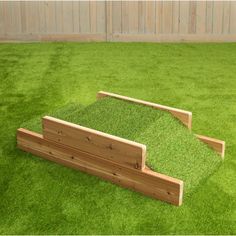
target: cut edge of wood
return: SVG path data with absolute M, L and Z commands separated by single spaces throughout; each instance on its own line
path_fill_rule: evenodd
M 117 99 L 124 100 L 130 102 L 136 103 L 142 105 L 148 106 L 157 109 L 164 110 L 169 112 L 178 119 L 186 126 L 190 129 L 192 128 L 192 112 L 188 111 L 163 105 L 145 101 L 143 100 L 136 99 L 129 97 L 116 94 L 103 91 L 99 91 L 97 94 L 97 99 L 103 98 L 106 97 L 112 97 Z
M 223 159 L 224 159 L 225 153 L 225 141 L 224 141 L 217 139 L 201 135 L 197 134 L 195 134 L 198 139 L 206 144 L 217 152 L 222 158 Z
M 124 187 L 141 193 L 157 199 L 162 200 L 177 206 L 181 206 L 183 199 L 183 181 L 145 168 L 142 170 L 131 169 L 121 165 L 85 152 L 76 150 L 67 146 L 59 144 L 49 140 L 44 139 L 43 135 L 28 130 L 20 127 L 17 131 L 17 147 L 22 150 L 28 152 L 46 159 L 71 168 L 78 169 L 82 171 L 99 177 L 117 184 Z M 80 162 L 74 160 L 63 158 L 59 155 L 61 149 L 65 153 L 68 151 L 75 152 L 76 156 L 84 155 L 88 158 L 82 158 Z M 107 172 L 102 168 L 107 165 L 108 167 L 112 165 L 116 169 L 121 171 L 118 176 L 117 174 L 111 175 L 111 173 Z M 89 158 L 96 161 L 102 165 L 101 169 L 97 169 L 94 167 L 94 163 L 89 164 Z M 151 183 L 148 189 L 143 178 L 147 178 L 147 186 L 149 180 Z M 138 179 L 126 179 L 130 175 Z M 158 185 L 158 192 L 153 185 Z M 122 175 L 124 175 L 123 181 L 122 179 Z M 159 180 L 161 182 L 155 182 Z

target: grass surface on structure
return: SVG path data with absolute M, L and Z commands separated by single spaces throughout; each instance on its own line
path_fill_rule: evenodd
M 148 153 L 146 163 L 149 167 L 158 172 L 174 177 L 178 178 L 184 181 L 184 189 L 185 193 L 190 193 L 199 185 L 200 181 L 204 179 L 213 172 L 221 161 L 220 156 L 197 139 L 180 121 L 173 117 L 170 113 L 145 106 L 116 99 L 107 97 L 99 100 L 91 105 L 81 110 L 72 105 L 64 108 L 55 113 L 55 117 L 91 128 L 114 135 L 134 141 L 147 145 L 147 149 Z M 25 124 L 22 126 L 36 130 L 40 130 L 41 121 L 37 122 L 33 121 L 33 125 Z
M 19 44 L 0 44 L 0 209 L 0 234 L 146 234 L 236 234 L 236 101 L 236 43 L 209 44 L 195 44 L 121 43 L 35 43 Z M 41 122 L 34 117 L 41 117 L 70 103 L 76 103 L 77 105 L 61 111 L 61 118 L 73 117 L 73 112 L 95 102 L 95 96 L 98 90 L 107 91 L 161 104 L 188 110 L 193 112 L 193 132 L 226 140 L 226 153 L 225 160 L 215 172 L 201 184 L 189 198 L 185 198 L 182 207 L 176 207 L 117 186 L 93 176 L 44 160 L 16 149 L 16 130 L 25 121 L 34 120 L 34 127 Z M 148 146 L 148 154 L 153 146 L 145 140 L 139 140 Z M 157 150 L 153 157 L 157 158 L 164 152 Z M 155 136 L 158 144 L 158 134 L 154 131 L 150 134 Z M 134 133 L 124 129 L 125 135 Z M 126 126 L 126 122 L 121 122 Z

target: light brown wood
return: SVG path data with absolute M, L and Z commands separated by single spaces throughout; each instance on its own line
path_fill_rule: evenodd
M 17 134 L 17 144 L 18 148 L 44 158 L 63 165 L 80 170 L 87 173 L 92 174 L 122 186 L 142 193 L 149 196 L 178 206 L 182 204 L 183 192 L 183 181 L 161 174 L 157 173 L 145 168 L 143 171 L 132 169 L 126 167 L 94 155 L 71 148 L 54 142 L 49 140 L 45 140 L 42 135 L 23 129 L 18 129 Z
M 159 0 L 157 1 L 10 1 L 0 2 L 0 40 L 43 41 L 44 39 L 52 41 L 91 41 L 91 35 L 99 35 L 92 38 L 96 41 L 101 41 L 100 34 L 104 34 L 107 36 L 102 41 L 153 42 L 236 42 L 236 1 L 165 1 Z
M 43 135 L 45 139 L 60 143 L 79 150 L 90 153 L 94 155 L 100 156 L 121 164 L 127 167 L 141 170 L 145 168 L 146 150 L 146 146 L 135 142 L 124 139 L 88 128 L 81 126 L 68 122 L 51 117 L 45 116 L 43 119 Z
M 200 140 L 205 143 L 213 149 L 218 153 L 220 154 L 223 159 L 225 155 L 225 141 L 219 140 L 214 138 L 206 137 L 208 136 L 198 135 L 196 133 L 196 137 Z
M 158 104 L 145 101 L 132 98 L 116 94 L 112 93 L 105 92 L 103 91 L 99 91 L 97 94 L 97 98 L 99 99 L 105 97 L 112 97 L 114 98 L 123 100 L 136 103 L 147 106 L 157 109 L 164 110 L 169 112 L 174 116 L 177 118 L 185 125 L 190 129 L 191 129 L 192 123 L 192 113 L 188 111 L 186 111 L 179 109 L 166 106 Z

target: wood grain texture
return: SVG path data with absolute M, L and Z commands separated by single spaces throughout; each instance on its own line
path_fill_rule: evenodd
M 206 1 L 199 1 L 197 2 L 196 17 L 196 33 L 199 34 L 204 34 L 206 31 Z
M 144 169 L 145 165 L 146 153 L 146 146 L 138 143 L 134 142 L 101 132 L 91 129 L 87 128 L 68 122 L 51 117 L 47 116 L 43 118 L 43 137 L 48 140 L 49 140 L 75 148 L 80 150 L 86 152 L 108 159 L 121 164 L 127 167 L 137 169 Z
M 155 109 L 158 109 L 167 111 L 177 118 L 185 125 L 190 129 L 191 129 L 192 123 L 192 113 L 188 111 L 186 111 L 179 109 L 166 106 L 158 104 L 145 101 L 132 98 L 112 93 L 105 92 L 103 91 L 99 91 L 97 94 L 97 99 L 99 99 L 105 97 L 112 97 L 114 98 L 123 100 L 136 103 L 139 104 L 151 107 Z
M 172 33 L 173 22 L 172 21 L 173 14 L 172 3 L 171 1 L 164 1 L 163 4 L 163 23 L 162 30 L 163 28 L 162 32 L 166 34 L 168 34 Z
M 231 1 L 230 4 L 230 33 L 232 34 L 236 34 L 236 1 Z
M 80 33 L 87 33 L 91 32 L 90 25 L 90 6 L 88 1 L 80 1 L 79 4 L 80 2 L 79 11 L 80 11 L 79 13 L 80 19 L 79 17 L 80 27 Z
M 122 31 L 122 2 L 120 1 L 116 1 L 112 2 L 112 19 L 113 17 L 112 22 L 112 33 L 121 33 Z
M 189 15 L 189 6 L 190 2 L 188 1 L 180 1 L 180 14 L 179 29 L 179 33 L 183 34 L 187 34 L 189 29 L 189 24 L 190 20 Z
M 223 30 L 223 14 L 224 6 L 223 2 L 221 2 L 217 1 L 219 2 L 214 2 L 213 15 L 213 33 L 216 34 L 221 34 Z
M 230 19 L 230 1 L 225 1 L 223 4 L 223 25 L 222 29 L 223 27 L 222 32 L 223 34 L 227 34 L 229 33 Z
M 152 171 L 148 169 L 144 169 L 143 171 L 132 169 L 126 167 L 110 161 L 85 152 L 82 152 L 63 145 L 58 144 L 49 140 L 45 140 L 42 135 L 23 129 L 18 129 L 17 134 L 17 146 L 21 149 L 43 158 L 71 168 L 77 169 L 87 173 L 92 174 L 119 185 L 142 193 L 149 196 L 178 206 L 182 204 L 183 192 L 183 181 L 161 174 Z
M 156 30 L 156 15 L 155 6 L 156 2 L 152 1 L 146 1 L 146 2 L 145 6 L 146 4 L 145 17 L 145 31 L 146 33 L 150 33 L 154 34 Z
M 225 155 L 225 141 L 220 140 L 201 135 L 196 135 L 196 137 L 200 140 L 205 143 L 213 149 L 218 153 L 220 154 L 223 159 Z
M 0 40 L 39 40 L 45 38 L 52 40 L 64 40 L 64 38 L 69 41 L 68 35 L 74 35 L 72 41 L 84 39 L 86 41 L 91 41 L 91 35 L 97 34 L 99 40 L 101 34 L 106 34 L 106 41 L 126 41 L 179 42 L 183 41 L 202 42 L 210 42 L 235 41 L 236 27 L 236 1 L 182 1 L 178 0 L 172 1 L 98 1 L 93 0 L 89 1 L 8 1 L 0 2 Z M 87 34 L 88 38 L 83 36 Z

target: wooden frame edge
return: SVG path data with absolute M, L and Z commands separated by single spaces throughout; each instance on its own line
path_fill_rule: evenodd
M 183 181 L 146 169 L 142 170 L 143 171 L 128 168 L 123 166 L 87 153 L 82 152 L 60 144 L 44 139 L 43 135 L 21 128 L 17 129 L 17 147 L 24 151 L 28 152 L 46 159 L 71 168 L 78 169 L 84 172 L 97 176 L 126 188 L 131 189 L 157 199 L 162 200 L 177 206 L 181 206 L 183 199 Z M 114 173 L 110 170 L 110 166 L 115 171 Z M 72 159 L 71 153 L 74 153 Z M 97 163 L 98 168 L 95 167 Z M 105 169 L 106 165 L 108 169 Z
M 217 139 L 201 135 L 197 134 L 195 134 L 198 139 L 206 144 L 217 152 L 222 158 L 223 159 L 224 159 L 225 153 L 225 141 L 224 141 Z
M 101 91 L 100 90 L 97 94 L 97 99 L 99 99 L 105 97 L 112 97 L 118 99 L 127 101 L 139 104 L 144 105 L 157 109 L 164 110 L 169 112 L 178 119 L 186 126 L 190 129 L 191 129 L 192 125 L 192 112 L 187 111 L 167 106 L 149 102 L 141 100 L 128 97 L 112 93 Z
M 105 139 L 110 140 L 110 142 L 119 142 L 120 144 L 132 146 L 133 148 L 138 149 L 141 151 L 141 162 L 139 162 L 138 166 L 134 168 L 140 169 L 144 169 L 145 168 L 146 156 L 146 145 L 139 143 L 113 135 L 106 133 L 93 129 L 89 128 L 76 124 L 66 121 L 49 116 L 45 116 L 42 118 L 43 130 L 43 134 L 45 137 L 45 129 L 44 131 L 45 122 L 51 122 L 55 124 L 61 125 L 65 127 L 73 128 L 75 130 L 83 131 L 87 133 L 88 133 L 88 138 L 91 139 L 91 135 L 104 138 Z

